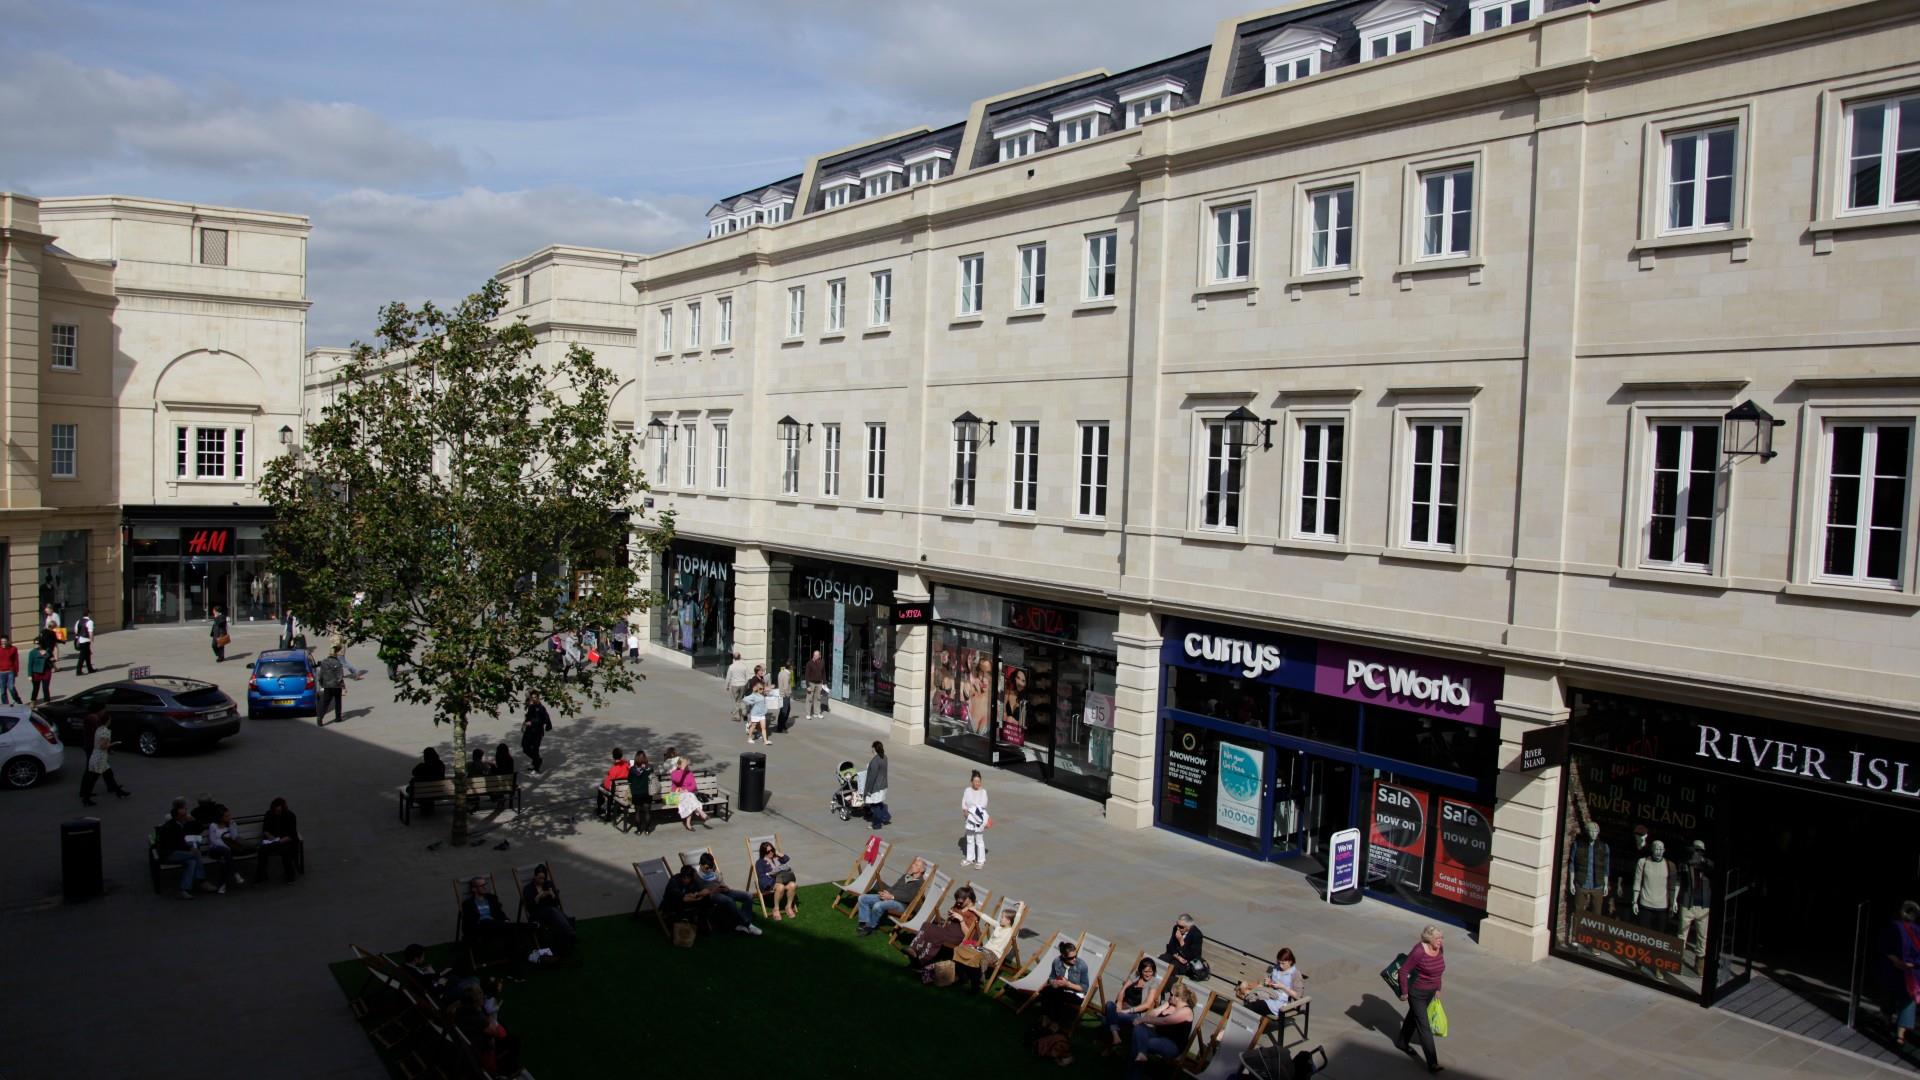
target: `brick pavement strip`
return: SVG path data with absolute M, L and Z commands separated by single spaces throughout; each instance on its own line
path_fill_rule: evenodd
M 555 716 L 544 775 L 524 776 L 525 812 L 477 813 L 478 847 L 448 849 L 444 813 L 397 822 L 393 795 L 422 746 L 451 744 L 420 707 L 395 705 L 380 666 L 362 649 L 367 679 L 349 685 L 346 723 L 319 730 L 310 718 L 246 721 L 241 734 L 217 747 L 146 760 L 119 754 L 116 772 L 137 797 L 101 802 L 108 895 L 70 908 L 59 901 L 58 823 L 78 816 L 79 753 L 45 787 L 5 796 L 10 872 L 0 879 L 0 938 L 12 993 L 0 1021 L 0 1074 L 12 1079 L 113 1077 L 370 1077 L 384 1075 L 324 968 L 352 943 L 383 949 L 452 937 L 451 879 L 551 859 L 576 915 L 628 912 L 636 895 L 630 862 L 676 851 L 683 836 L 670 822 L 650 837 L 625 836 L 592 819 L 588 794 L 614 744 L 661 754 L 667 745 L 720 769 L 729 788 L 744 741 L 715 678 L 649 661 L 642 688 L 581 716 Z M 1108 828 L 1097 804 L 1003 772 L 988 777 L 995 819 L 988 865 L 975 879 L 1030 901 L 1032 930 L 1085 929 L 1115 940 L 1122 959 L 1162 944 L 1173 916 L 1190 910 L 1211 937 L 1260 954 L 1290 945 L 1311 977 L 1313 1040 L 1326 1046 L 1337 1078 L 1419 1072 L 1388 1043 L 1400 1013 L 1376 972 L 1417 937 L 1421 916 L 1377 902 L 1329 908 L 1298 872 L 1249 860 L 1160 831 Z M 1557 960 L 1526 966 L 1495 958 L 1458 930 L 1450 936 L 1446 1001 L 1454 1035 L 1441 1043 L 1442 1059 L 1454 1077 L 1647 1077 L 1896 1076 L 1901 1072 Z M 149 890 L 144 837 L 173 795 L 205 791 L 242 812 L 260 812 L 275 795 L 289 798 L 309 839 L 309 874 L 292 887 L 269 883 L 186 902 Z M 808 884 L 844 875 L 867 834 L 860 820 L 845 824 L 827 814 L 833 768 L 843 757 L 864 761 L 876 727 L 838 714 L 800 725 L 769 748 L 770 809 L 703 832 L 729 873 L 744 874 L 748 835 L 777 830 Z M 900 853 L 923 853 L 958 868 L 961 790 L 971 764 L 935 748 L 890 747 L 892 839 Z M 213 664 L 203 628 L 142 628 L 100 638 L 98 677 L 56 676 L 60 693 L 123 676 L 127 666 L 214 679 L 241 700 L 248 657 L 274 642 L 271 624 L 236 624 L 227 665 Z M 216 1015 L 228 1022 L 219 1040 L 179 1054 L 169 1032 Z M 518 744 L 516 720 L 476 722 L 471 745 Z

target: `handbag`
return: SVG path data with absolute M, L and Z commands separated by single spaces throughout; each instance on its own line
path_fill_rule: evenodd
M 693 948 L 697 940 L 697 930 L 691 922 L 677 922 L 672 925 L 671 933 L 673 946 L 681 948 Z
M 984 967 L 984 959 L 982 950 L 978 946 L 963 944 L 955 949 L 953 959 L 954 963 L 976 968 Z
M 228 647 L 231 643 L 231 637 L 226 634 L 220 634 L 215 640 L 217 645 L 222 648 Z
M 1428 1009 L 1429 1026 L 1436 1038 L 1448 1038 L 1448 1019 L 1440 998 L 1436 996 L 1430 1002 Z
M 53 632 L 56 640 L 63 643 L 67 641 L 69 637 L 69 631 L 65 626 L 53 627 Z
M 1380 971 L 1380 975 L 1397 997 L 1400 993 L 1399 976 L 1401 969 L 1408 960 L 1407 954 L 1403 952 L 1398 954 L 1392 962 Z

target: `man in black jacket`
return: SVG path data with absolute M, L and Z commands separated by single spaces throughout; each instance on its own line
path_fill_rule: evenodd
M 175 801 L 169 819 L 158 826 L 155 832 L 155 847 L 164 862 L 178 862 L 183 868 L 178 895 L 183 899 L 191 899 L 196 883 L 204 883 L 205 873 L 202 861 L 188 838 L 198 834 L 183 799 Z
M 1171 976 L 1183 977 L 1190 982 L 1204 981 L 1210 970 L 1202 954 L 1204 936 L 1191 915 L 1183 913 L 1172 928 L 1166 950 L 1160 959 L 1171 965 Z
M 488 878 L 476 877 L 469 882 L 469 896 L 462 902 L 461 919 L 463 939 L 471 945 L 478 945 L 488 940 L 505 937 L 511 926 L 505 909 L 497 895 L 487 891 Z

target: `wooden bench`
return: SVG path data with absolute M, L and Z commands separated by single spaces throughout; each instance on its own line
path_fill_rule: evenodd
M 269 876 L 263 863 L 264 814 L 234 817 L 235 834 L 247 849 L 234 855 L 229 864 L 235 869 L 240 869 L 254 881 L 265 881 Z M 166 891 L 169 880 L 176 885 L 184 864 L 164 859 L 155 845 L 157 834 L 157 829 L 149 831 L 149 870 L 155 894 Z M 294 866 L 304 873 L 304 841 L 295 838 Z M 215 860 L 203 857 L 203 864 L 210 871 Z
M 410 825 L 413 809 L 443 805 L 451 806 L 454 802 L 454 780 L 411 782 L 399 790 L 399 820 Z M 480 800 L 500 796 L 515 811 L 521 810 L 521 792 L 517 773 L 510 775 L 493 775 L 467 778 L 468 805 L 470 809 L 476 807 Z
M 668 804 L 666 796 L 671 793 L 670 782 L 656 773 L 648 779 L 644 794 L 633 790 L 628 781 L 615 781 L 613 820 L 617 828 L 650 833 L 659 817 L 678 817 L 677 807 Z M 714 770 L 695 770 L 698 795 L 708 814 L 730 820 L 732 815 L 731 794 L 721 788 Z

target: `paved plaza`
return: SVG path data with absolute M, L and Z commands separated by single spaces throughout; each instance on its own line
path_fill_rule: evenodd
M 78 816 L 79 754 L 51 784 L 1 799 L 12 856 L 0 888 L 0 927 L 9 1006 L 0 1012 L 0 1075 L 10 1080 L 123 1077 L 372 1077 L 385 1075 L 325 968 L 355 943 L 382 950 L 453 936 L 452 878 L 548 859 L 556 865 L 569 909 L 581 917 L 630 911 L 636 894 L 630 861 L 676 851 L 685 835 L 669 825 L 649 837 L 623 835 L 592 819 L 587 793 L 614 744 L 661 754 L 670 743 L 698 763 L 715 763 L 730 787 L 743 741 L 716 679 L 648 660 L 644 685 L 586 716 L 555 716 L 544 775 L 526 775 L 525 811 L 477 815 L 477 846 L 449 849 L 445 814 L 397 821 L 394 793 L 423 745 L 450 745 L 420 707 L 394 705 L 382 670 L 349 687 L 346 723 L 319 729 L 311 719 L 255 720 L 222 746 L 150 760 L 119 754 L 116 772 L 135 798 L 101 802 L 108 895 L 70 907 L 59 900 L 58 822 Z M 1254 862 L 1158 830 L 1120 831 L 1102 823 L 1098 804 L 1001 773 L 988 776 L 996 825 L 988 865 L 976 880 L 1033 903 L 1032 930 L 1085 929 L 1115 940 L 1122 959 L 1163 943 L 1172 917 L 1190 910 L 1211 937 L 1259 953 L 1290 945 L 1311 977 L 1312 1043 L 1325 1043 L 1338 1078 L 1421 1074 L 1389 1045 L 1400 1011 L 1375 974 L 1425 923 L 1419 915 L 1376 902 L 1330 909 L 1296 870 Z M 1522 965 L 1492 958 L 1463 933 L 1451 934 L 1445 999 L 1454 1032 L 1440 1050 L 1452 1077 L 1893 1077 L 1901 1072 L 1560 961 Z M 247 814 L 284 795 L 298 813 L 308 847 L 308 874 L 291 888 L 277 883 L 183 901 L 149 889 L 144 838 L 172 796 L 203 791 Z M 844 757 L 863 762 L 880 727 L 841 714 L 804 724 L 770 748 L 770 812 L 740 816 L 701 835 L 734 874 L 744 873 L 746 836 L 777 830 L 807 883 L 843 876 L 868 832 L 827 814 L 833 767 Z M 56 692 L 124 676 L 128 665 L 215 679 L 241 699 L 249 656 L 273 644 L 273 625 L 239 623 L 227 665 L 213 664 L 204 629 L 144 629 L 107 635 L 98 645 L 99 675 L 76 681 L 63 666 Z M 939 749 L 891 747 L 896 847 L 958 866 L 959 796 L 970 765 Z M 471 744 L 519 743 L 508 721 L 475 724 Z M 788 1003 L 801 1024 L 807 1005 Z M 353 660 L 374 668 L 370 649 Z M 516 993 L 538 994 L 537 978 Z

